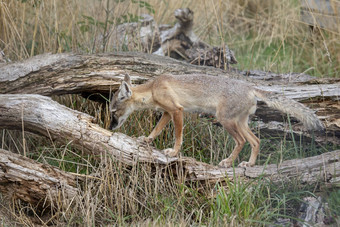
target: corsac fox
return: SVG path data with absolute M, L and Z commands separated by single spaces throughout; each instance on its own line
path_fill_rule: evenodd
M 220 162 L 220 166 L 230 167 L 242 149 L 247 140 L 250 144 L 252 149 L 251 156 L 248 162 L 242 162 L 238 165 L 242 167 L 254 166 L 257 156 L 259 152 L 260 140 L 253 134 L 248 125 L 249 115 L 255 114 L 257 99 L 264 101 L 268 106 L 293 116 L 302 121 L 305 126 L 308 130 L 323 130 L 323 125 L 312 110 L 293 100 L 286 98 L 279 94 L 265 91 L 258 89 L 247 83 L 242 81 L 219 76 L 213 76 L 193 74 L 191 75 L 163 75 L 158 77 L 154 80 L 138 86 L 131 87 L 130 77 L 126 75 L 119 89 L 113 96 L 110 104 L 111 122 L 110 129 L 114 130 L 122 125 L 131 113 L 136 110 L 147 109 L 153 109 L 162 111 L 163 115 L 158 123 L 149 136 L 144 138 L 146 142 L 150 142 L 157 136 L 170 120 L 174 122 L 175 138 L 175 143 L 173 148 L 164 149 L 165 154 L 171 157 L 176 156 L 180 150 L 182 142 L 183 132 L 183 112 L 193 112 L 213 114 L 233 138 L 236 144 L 230 156 Z

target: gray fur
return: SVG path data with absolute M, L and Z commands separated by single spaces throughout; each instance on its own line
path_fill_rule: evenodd
M 299 120 L 303 123 L 307 130 L 311 131 L 315 130 L 316 131 L 323 131 L 324 127 L 321 122 L 313 111 L 302 104 L 291 99 L 286 98 L 280 94 L 271 93 L 256 89 L 254 94 L 263 101 L 270 107 L 278 110 L 284 113 L 289 114 Z

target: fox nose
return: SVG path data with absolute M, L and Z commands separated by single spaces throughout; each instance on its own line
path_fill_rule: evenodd
M 109 129 L 114 130 L 118 125 L 118 120 L 112 113 L 111 115 L 111 120 L 110 124 Z

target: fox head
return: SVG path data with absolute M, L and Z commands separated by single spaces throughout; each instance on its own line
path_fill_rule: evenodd
M 111 120 L 110 129 L 114 130 L 115 129 L 119 128 L 125 122 L 128 117 L 133 111 L 133 103 L 131 99 L 132 95 L 131 84 L 130 77 L 126 74 L 125 77 L 120 86 L 118 90 L 113 96 L 110 103 L 110 110 Z

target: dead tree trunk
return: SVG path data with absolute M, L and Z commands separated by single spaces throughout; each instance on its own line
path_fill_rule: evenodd
M 331 142 L 340 144 L 340 107 L 339 103 L 340 91 L 340 79 L 317 79 L 304 75 L 294 74 L 290 75 L 266 74 L 262 72 L 250 72 L 245 76 L 231 72 L 226 72 L 216 68 L 210 67 L 196 66 L 165 57 L 140 53 L 128 53 L 114 53 L 102 55 L 86 55 L 64 54 L 53 55 L 47 54 L 34 57 L 23 62 L 8 64 L 0 67 L 0 94 L 29 93 L 47 95 L 57 95 L 75 93 L 80 93 L 86 95 L 99 93 L 109 98 L 109 93 L 116 90 L 125 74 L 130 74 L 133 83 L 138 84 L 157 76 L 164 74 L 193 74 L 202 73 L 214 76 L 225 76 L 245 80 L 264 90 L 274 91 L 306 104 L 310 108 L 314 109 L 327 128 L 327 134 L 316 136 L 316 141 L 323 143 Z M 287 131 L 287 124 L 283 123 L 282 115 L 260 103 L 256 116 L 263 121 L 259 127 L 270 134 L 277 132 L 281 133 Z M 313 137 L 306 132 L 302 131 L 299 124 L 293 124 L 293 131 L 295 136 L 303 135 L 307 138 Z
M 60 170 L 57 168 L 49 165 L 38 163 L 26 157 L 1 149 L 0 150 L 0 192 L 12 197 L 21 199 L 21 200 L 40 207 L 46 207 L 58 204 L 60 199 L 60 195 L 62 194 L 64 199 L 68 199 L 70 200 L 77 195 L 78 190 L 76 178 L 75 176 Z
M 236 58 L 233 52 L 227 45 L 216 47 L 211 46 L 199 39 L 193 32 L 194 18 L 194 12 L 188 8 L 176 9 L 173 16 L 177 19 L 177 23 L 173 26 L 169 25 L 157 25 L 152 16 L 144 14 L 138 22 L 126 23 L 121 24 L 113 28 L 112 34 L 106 45 L 109 49 L 120 50 L 128 48 L 130 50 L 142 49 L 142 51 L 156 54 L 162 56 L 169 56 L 176 59 L 183 60 L 191 64 L 211 66 L 223 69 L 230 69 L 229 64 L 236 64 L 237 62 Z
M 63 141 L 67 140 L 72 141 L 73 146 L 92 154 L 99 156 L 104 153 L 111 155 L 116 159 L 127 165 L 132 165 L 136 162 L 145 162 L 157 165 L 181 168 L 186 181 L 217 181 L 224 180 L 226 176 L 230 178 L 238 177 L 251 178 L 256 178 L 263 175 L 275 181 L 283 181 L 287 179 L 301 177 L 301 181 L 305 183 L 312 183 L 320 180 L 331 183 L 340 182 L 340 150 L 323 154 L 318 156 L 299 160 L 292 160 L 283 162 L 278 165 L 274 164 L 266 166 L 258 166 L 247 168 L 223 168 L 196 161 L 192 158 L 181 157 L 169 158 L 160 151 L 135 139 L 120 133 L 113 133 L 102 128 L 92 122 L 92 118 L 88 115 L 68 108 L 53 101 L 49 98 L 38 95 L 0 95 L 0 128 L 24 130 Z M 24 124 L 24 129 L 22 129 L 22 120 Z

